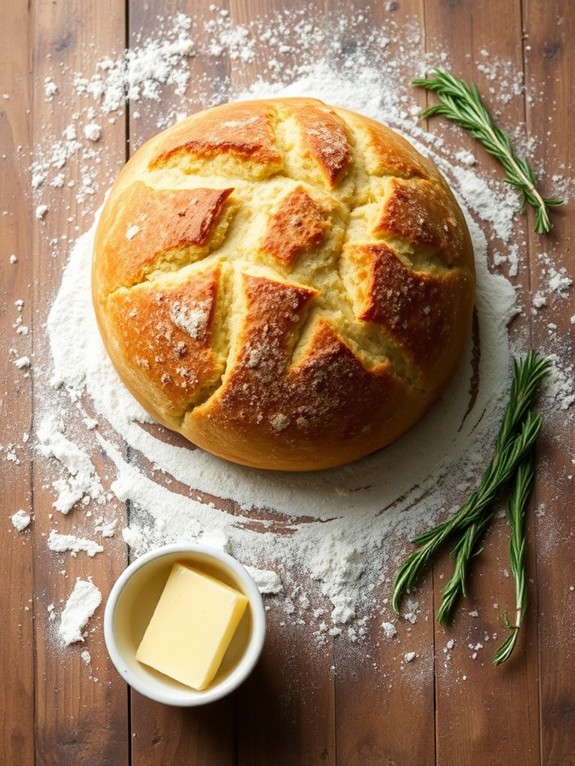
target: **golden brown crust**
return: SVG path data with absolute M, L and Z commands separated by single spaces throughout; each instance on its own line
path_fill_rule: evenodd
M 447 188 L 423 179 L 414 179 L 406 180 L 394 178 L 390 180 L 388 193 L 384 199 L 380 217 L 373 230 L 374 235 L 396 237 L 414 248 L 425 247 L 437 254 L 448 267 L 458 261 L 464 242 L 465 234 L 457 219 L 446 213 L 452 204 Z
M 358 314 L 359 318 L 380 325 L 408 355 L 414 368 L 419 369 L 423 377 L 429 377 L 438 366 L 443 374 L 443 367 L 448 361 L 444 356 L 457 332 L 459 322 L 466 319 L 467 309 L 465 300 L 469 293 L 469 276 L 459 271 L 421 271 L 404 265 L 393 250 L 385 243 L 352 247 L 351 257 L 367 265 L 364 305 Z
M 316 104 L 307 103 L 295 107 L 295 118 L 301 133 L 304 150 L 303 154 L 309 153 L 320 169 L 330 188 L 334 187 L 351 163 L 351 151 L 346 124 L 335 112 L 325 109 L 319 109 Z
M 439 173 L 433 164 L 414 149 L 414 147 L 398 134 L 391 131 L 384 126 L 372 120 L 360 116 L 359 121 L 362 132 L 362 142 L 364 146 L 365 164 L 367 173 L 376 177 L 386 176 L 404 178 L 411 178 L 415 177 L 439 179 Z M 356 120 L 355 115 L 352 120 Z
M 205 111 L 196 116 L 196 119 L 183 121 L 165 136 L 159 147 L 159 151 L 152 153 L 149 164 L 150 171 L 167 164 L 174 165 L 181 161 L 187 162 L 193 159 L 197 162 L 228 157 L 240 162 L 250 174 L 255 171 L 266 173 L 281 168 L 284 160 L 277 146 L 274 125 L 276 115 L 275 110 L 264 102 L 257 104 L 251 102 L 247 104 L 226 104 L 217 109 Z
M 473 251 L 464 218 L 452 194 L 435 167 L 400 136 L 362 116 L 309 99 L 280 99 L 224 105 L 191 117 L 145 144 L 123 169 L 105 205 L 96 234 L 93 268 L 93 301 L 105 345 L 120 376 L 152 416 L 201 447 L 230 460 L 264 469 L 312 470 L 345 463 L 377 450 L 400 436 L 432 406 L 456 368 L 470 333 L 474 291 Z
M 261 250 L 271 256 L 281 263 L 291 265 L 299 254 L 312 247 L 320 244 L 326 231 L 330 226 L 327 214 L 302 187 L 297 187 L 283 198 L 278 209 L 271 213 L 265 237 Z M 290 232 L 288 237 L 285 232 Z
M 212 334 L 220 274 L 219 269 L 195 276 L 194 280 L 174 285 L 158 286 L 148 282 L 130 290 L 117 290 L 107 298 L 106 317 L 114 332 L 112 359 L 120 361 L 127 358 L 132 361 L 130 367 L 131 389 L 157 392 L 156 407 L 162 409 L 161 420 L 181 418 L 185 409 L 195 403 L 207 387 L 215 385 L 223 371 L 224 364 L 219 362 L 213 348 Z
M 233 189 L 220 189 L 200 188 L 171 190 L 150 188 L 142 181 L 137 180 L 119 194 L 114 205 L 105 208 L 99 230 L 101 234 L 99 246 L 106 254 L 106 260 L 102 264 L 102 289 L 107 293 L 113 292 L 117 287 L 137 284 L 154 268 L 160 268 L 183 250 L 195 250 L 200 257 L 206 254 L 209 243 L 226 201 Z

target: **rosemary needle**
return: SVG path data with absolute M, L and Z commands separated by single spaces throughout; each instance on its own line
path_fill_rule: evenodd
M 440 614 L 446 619 L 458 593 L 464 592 L 465 572 L 471 557 L 477 553 L 477 545 L 493 514 L 492 503 L 499 488 L 513 477 L 518 465 L 531 453 L 541 427 L 542 419 L 540 415 L 533 416 L 530 409 L 537 394 L 541 383 L 549 369 L 549 361 L 530 351 L 523 359 L 514 361 L 514 375 L 508 403 L 495 445 L 494 454 L 482 477 L 478 488 L 454 516 L 420 535 L 413 541 L 418 549 L 411 554 L 400 567 L 395 578 L 392 600 L 393 610 L 399 615 L 399 605 L 404 594 L 408 592 L 432 561 L 438 550 L 455 535 L 460 535 L 456 545 L 456 568 L 455 579 L 451 586 L 457 585 L 453 593 L 448 593 L 447 599 L 451 602 L 442 607 Z
M 525 558 L 526 540 L 524 530 L 524 519 L 526 507 L 534 479 L 534 468 L 533 457 L 529 456 L 519 465 L 513 491 L 509 498 L 506 509 L 507 516 L 511 527 L 511 533 L 509 551 L 510 567 L 513 575 L 515 587 L 515 620 L 513 624 L 504 612 L 504 622 L 509 631 L 508 636 L 496 652 L 493 658 L 493 664 L 500 665 L 509 658 L 515 646 L 520 628 L 527 606 L 527 583 L 525 569 Z
M 549 207 L 563 205 L 563 200 L 545 197 L 539 193 L 533 171 L 526 159 L 518 157 L 514 151 L 508 135 L 496 125 L 482 100 L 477 87 L 473 82 L 471 86 L 439 68 L 433 68 L 434 77 L 414 80 L 413 85 L 436 92 L 441 102 L 423 111 L 420 117 L 425 118 L 435 115 L 443 115 L 462 127 L 481 143 L 488 152 L 499 160 L 507 173 L 506 182 L 516 187 L 521 195 L 523 206 L 530 205 L 535 209 L 535 233 L 548 233 L 551 228 L 549 213 Z

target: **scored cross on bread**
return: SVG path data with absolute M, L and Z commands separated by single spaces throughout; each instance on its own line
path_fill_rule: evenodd
M 235 462 L 266 469 L 313 470 L 342 464 L 374 452 L 399 437 L 422 417 L 442 393 L 458 365 L 470 335 L 475 283 L 472 245 L 464 217 L 450 189 L 434 165 L 391 129 L 360 115 L 312 99 L 297 98 L 231 103 L 195 114 L 142 145 L 122 170 L 103 208 L 95 238 L 92 280 L 94 305 L 104 344 L 122 381 L 154 418 L 209 452 Z

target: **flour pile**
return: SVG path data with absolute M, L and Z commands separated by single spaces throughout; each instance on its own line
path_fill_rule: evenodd
M 51 368 L 40 371 L 48 378 L 46 410 L 36 434 L 40 454 L 60 467 L 53 485 L 55 511 L 78 515 L 78 539 L 53 533 L 48 542 L 53 550 L 92 556 L 105 555 L 105 540 L 120 530 L 135 556 L 163 543 L 201 541 L 227 550 L 252 571 L 262 591 L 270 594 L 270 607 L 283 610 L 285 623 L 306 622 L 318 644 L 337 634 L 358 641 L 368 618 L 383 621 L 382 637 L 395 636 L 395 621 L 388 604 L 391 578 L 406 540 L 460 503 L 473 488 L 491 450 L 507 395 L 512 352 L 507 325 L 522 308 L 537 312 L 570 294 L 571 278 L 548 256 L 549 285 L 534 304 L 510 281 L 522 271 L 521 234 L 517 235 L 518 200 L 513 190 L 481 173 L 478 160 L 467 152 L 452 150 L 423 132 L 416 119 L 419 111 L 410 81 L 434 61 L 421 62 L 419 28 L 402 26 L 403 56 L 387 55 L 389 40 L 399 36 L 391 13 L 384 32 L 360 33 L 362 15 L 345 28 L 336 18 L 316 20 L 307 8 L 297 12 L 295 21 L 281 14 L 245 26 L 234 24 L 227 13 L 212 7 L 203 21 L 179 15 L 162 21 L 160 37 L 116 59 L 106 58 L 95 74 L 74 74 L 76 96 L 84 105 L 62 139 L 34 163 L 32 181 L 37 197 L 39 221 L 49 214 L 55 190 L 65 185 L 67 162 L 74 155 L 82 158 L 82 182 L 77 192 L 79 202 L 89 195 L 103 200 L 106 185 L 94 170 L 106 140 L 106 122 L 128 108 L 144 122 L 149 102 L 153 104 L 156 126 L 162 128 L 184 113 L 228 100 L 272 96 L 310 96 L 372 116 L 398 130 L 438 164 L 460 200 L 472 233 L 477 265 L 477 328 L 460 369 L 448 391 L 427 418 L 395 445 L 354 465 L 314 474 L 263 473 L 222 462 L 156 427 L 120 383 L 104 351 L 91 309 L 90 266 L 93 224 L 74 244 L 47 322 Z M 548 407 L 568 409 L 574 398 L 568 370 L 560 369 L 560 337 L 555 328 L 550 348 L 555 357 L 555 389 L 548 394 Z M 509 89 L 501 94 L 501 104 L 522 96 L 517 77 L 509 77 Z M 63 87 L 54 78 L 46 82 L 46 98 L 57 103 Z M 202 49 L 193 36 L 200 24 L 210 32 L 210 43 Z M 109 509 L 112 498 L 126 504 L 127 518 Z M 107 469 L 97 469 L 92 457 L 101 452 L 107 457 Z M 194 78 L 191 63 L 200 59 L 207 74 Z M 233 63 L 229 71 L 218 76 L 224 56 Z M 85 537 L 91 524 L 96 541 Z

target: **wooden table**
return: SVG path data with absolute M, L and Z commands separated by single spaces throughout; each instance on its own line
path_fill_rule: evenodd
M 92 618 L 85 644 L 66 650 L 56 646 L 51 605 L 60 610 L 76 578 L 95 575 L 105 598 L 129 559 L 119 533 L 107 542 L 104 554 L 60 557 L 48 549 L 54 498 L 46 462 L 34 451 L 37 414 L 43 406 L 41 379 L 47 365 L 45 314 L 60 283 L 69 245 L 84 230 L 129 150 L 157 130 L 158 104 L 139 104 L 106 126 L 105 151 L 93 172 L 96 193 L 77 194 L 85 172 L 79 155 L 68 158 L 66 181 L 76 180 L 76 187 L 54 188 L 47 214 L 39 210 L 31 164 L 47 135 L 60 136 L 70 123 L 80 102 L 74 72 L 93 73 L 106 56 L 117 56 L 126 47 L 155 34 L 159 15 L 168 18 L 179 10 L 193 16 L 213 12 L 199 1 L 41 0 L 4 2 L 0 24 L 0 760 L 9 766 L 88 764 L 470 766 L 483 763 L 564 766 L 575 763 L 575 584 L 573 521 L 573 407 L 548 421 L 539 449 L 537 489 L 530 505 L 528 558 L 530 603 L 524 631 L 514 658 L 505 667 L 492 668 L 489 652 L 453 651 L 449 668 L 460 683 L 447 683 L 444 648 L 450 639 L 465 648 L 470 640 L 470 620 L 464 609 L 447 630 L 432 619 L 441 588 L 439 568 L 418 594 L 427 618 L 412 626 L 418 644 L 426 649 L 429 661 L 419 683 L 406 682 L 395 648 L 374 635 L 344 659 L 337 640 L 319 656 L 304 628 L 282 629 L 270 612 L 269 637 L 259 667 L 236 695 L 202 709 L 170 709 L 129 691 L 107 657 L 102 632 L 103 605 Z M 415 45 L 425 52 L 445 51 L 451 72 L 477 81 L 488 100 L 499 83 L 489 78 L 481 64 L 486 49 L 493 60 L 508 62 L 514 72 L 524 72 L 528 93 L 537 96 L 514 99 L 507 110 L 498 116 L 511 133 L 518 126 L 536 140 L 530 147 L 545 192 L 552 192 L 551 175 L 569 176 L 575 163 L 575 145 L 568 115 L 575 105 L 575 5 L 570 0 L 400 0 L 393 3 L 373 2 L 357 25 L 359 4 L 333 0 L 310 4 L 342 19 L 356 19 L 355 34 L 360 26 L 385 30 L 392 17 L 399 33 L 386 41 L 391 52 Z M 516 280 L 526 307 L 511 329 L 520 349 L 531 345 L 544 353 L 554 353 L 552 336 L 573 337 L 573 292 L 550 302 L 546 310 L 529 312 L 530 299 L 547 279 L 542 252 L 575 274 L 571 202 L 553 215 L 553 233 L 542 239 L 532 233 L 533 216 L 528 212 L 519 246 L 523 266 Z M 499 519 L 470 583 L 473 603 L 510 600 L 505 519 Z M 224 51 L 216 65 L 198 55 L 192 61 L 191 88 L 196 79 L 225 72 L 250 83 L 257 76 L 257 61 L 230 60 Z M 225 0 L 232 24 L 245 24 L 286 5 L 278 0 Z M 502 170 L 467 136 L 438 120 L 432 129 L 474 153 L 491 178 L 502 178 Z M 482 613 L 482 630 L 501 633 L 501 609 Z M 9 518 L 20 508 L 32 513 L 32 523 L 23 532 L 15 529 Z M 416 44 L 400 32 L 414 24 L 422 31 Z M 564 370 L 575 361 L 572 342 L 562 358 Z M 93 459 L 105 474 L 106 458 L 94 453 Z M 51 98 L 49 82 L 59 82 L 58 99 Z M 90 666 L 82 659 L 81 648 L 90 651 Z

